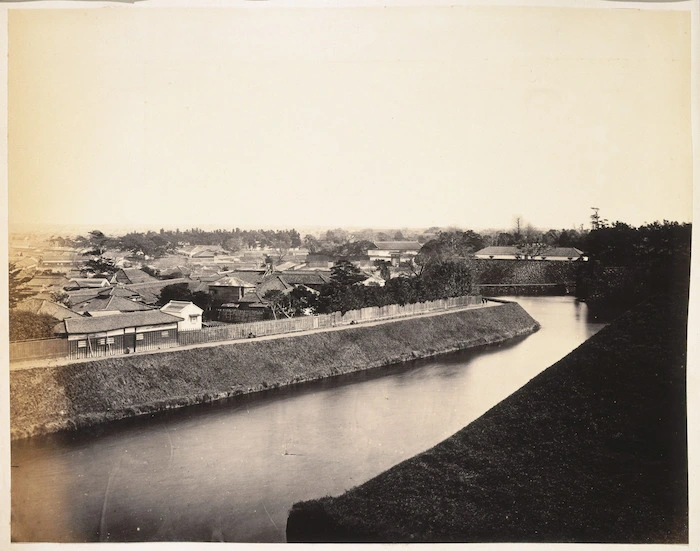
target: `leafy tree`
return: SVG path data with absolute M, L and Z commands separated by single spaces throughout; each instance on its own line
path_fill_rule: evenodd
M 99 256 L 101 257 L 93 257 L 86 260 L 80 270 L 82 275 L 87 276 L 108 277 L 114 274 L 119 268 L 115 266 L 114 261 L 111 259 Z
M 320 251 L 322 246 L 320 241 L 315 237 L 313 235 L 307 234 L 304 238 L 303 242 L 304 246 L 312 253 L 316 253 Z
M 88 250 L 84 251 L 83 255 L 98 256 L 103 255 L 108 249 L 110 240 L 101 230 L 91 230 L 89 233 L 87 238 L 81 237 L 79 238 L 83 244 Z
M 421 280 L 425 289 L 423 295 L 424 299 L 430 300 L 467 295 L 472 294 L 472 275 L 470 266 L 467 262 L 456 260 L 449 260 L 431 264 L 421 276 Z
M 391 270 L 390 272 L 391 263 L 385 260 L 378 259 L 373 262 L 374 266 L 379 270 L 381 278 L 388 282 L 391 278 Z
M 365 306 L 364 295 L 365 287 L 351 285 L 347 286 L 337 283 L 331 283 L 322 287 L 318 298 L 318 304 L 317 308 L 319 313 L 330 313 L 338 311 L 344 313 L 350 310 L 358 309 Z
M 399 304 L 401 305 L 420 302 L 424 301 L 422 284 L 420 279 L 416 277 L 402 276 L 388 280 L 383 288 L 383 290 L 387 297 L 386 304 Z
M 367 279 L 367 276 L 361 272 L 362 271 L 349 261 L 344 259 L 340 259 L 331 268 L 331 281 L 341 286 L 351 286 Z
M 315 312 L 318 305 L 318 293 L 312 291 L 306 287 L 297 284 L 289 294 L 293 310 L 295 316 L 304 315 Z
M 325 236 L 325 240 L 331 243 L 336 244 L 340 244 L 344 243 L 348 241 L 348 232 L 341 228 L 331 230 L 327 230 Z
M 560 234 L 557 230 L 551 229 L 542 235 L 542 242 L 550 246 L 555 246 L 559 243 Z
M 52 302 L 63 305 L 70 308 L 71 304 L 70 295 L 66 292 L 62 290 L 54 291 L 49 293 Z
M 10 342 L 14 342 L 26 340 L 48 338 L 54 337 L 54 328 L 59 322 L 59 320 L 47 314 L 37 314 L 27 311 L 14 309 L 9 311 L 9 332 Z
M 189 288 L 187 283 L 179 283 L 168 285 L 162 288 L 156 304 L 159 306 L 163 306 L 172 300 L 179 301 L 193 301 L 193 293 Z
M 233 236 L 226 240 L 223 245 L 224 249 L 230 252 L 236 252 L 242 250 L 246 246 L 243 236 Z
M 156 305 L 161 306 L 167 304 L 171 300 L 192 302 L 206 312 L 211 311 L 215 305 L 212 297 L 207 293 L 202 291 L 192 292 L 189 288 L 187 283 L 178 283 L 165 286 L 161 290 Z
M 665 221 L 663 223 L 655 222 L 638 228 L 619 222 L 609 225 L 601 224 L 587 234 L 585 248 L 591 257 L 577 284 L 577 294 L 590 302 L 618 303 L 629 306 L 655 293 L 688 293 L 690 266 L 691 225 Z
M 436 238 L 429 241 L 423 245 L 415 261 L 424 269 L 431 263 L 437 263 L 449 260 L 460 260 L 465 261 L 472 258 L 473 253 L 484 247 L 484 238 L 480 235 L 471 230 L 465 232 L 461 231 L 444 232 L 440 232 Z
M 8 272 L 9 278 L 9 308 L 12 309 L 23 300 L 32 296 L 35 294 L 26 284 L 30 279 L 21 275 L 22 269 L 17 267 L 14 263 L 9 263 L 9 268 Z
M 516 240 L 515 236 L 509 233 L 505 232 L 501 232 L 497 237 L 495 243 L 496 246 L 511 246 L 515 244 Z
M 522 259 L 531 259 L 537 257 L 541 255 L 549 248 L 547 244 L 539 242 L 523 242 L 517 245 L 517 251 L 522 255 Z
M 82 255 L 89 258 L 84 263 L 80 270 L 83 275 L 106 276 L 114 274 L 118 269 L 115 265 L 113 260 L 104 256 L 112 242 L 104 233 L 98 230 L 92 230 L 89 234 L 87 239 L 81 238 L 88 249 Z
M 266 292 L 262 298 L 267 302 L 273 314 L 275 320 L 282 316 L 289 318 L 293 317 L 294 313 L 294 310 L 289 294 L 279 290 L 271 290 Z

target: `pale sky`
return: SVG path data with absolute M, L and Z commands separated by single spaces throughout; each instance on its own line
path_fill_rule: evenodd
M 588 225 L 592 205 L 604 218 L 638 224 L 666 219 L 691 220 L 690 59 L 690 21 L 688 12 L 538 8 L 441 7 L 172 9 L 111 7 L 106 9 L 12 10 L 9 14 L 9 222 L 186 227 L 219 224 L 223 227 L 363 226 L 400 227 L 457 226 L 479 228 L 512 227 L 515 215 L 542 229 Z

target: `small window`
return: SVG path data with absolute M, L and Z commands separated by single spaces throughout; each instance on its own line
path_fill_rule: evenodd
M 136 340 L 139 341 L 145 340 L 144 339 L 144 335 L 142 334 L 137 334 L 136 336 Z
M 87 346 L 87 345 L 86 341 L 78 341 L 78 348 L 86 348 Z
M 105 340 L 104 338 L 100 338 L 99 340 L 98 338 L 98 345 L 105 345 Z
M 194 322 L 193 323 L 197 321 L 199 317 L 198 315 L 190 315 L 189 318 L 190 322 Z
M 161 334 L 162 337 L 168 337 L 169 335 L 169 331 L 162 331 Z
M 109 344 L 114 344 L 114 338 L 112 337 L 110 337 L 106 339 L 106 343 Z

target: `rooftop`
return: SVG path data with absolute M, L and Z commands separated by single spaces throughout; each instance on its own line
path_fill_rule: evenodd
M 148 310 L 150 311 L 135 312 L 103 316 L 95 317 L 86 317 L 70 318 L 66 319 L 62 322 L 63 330 L 56 331 L 65 334 L 79 334 L 94 333 L 141 326 L 152 325 L 160 325 L 180 322 L 180 318 L 157 310 Z
M 72 307 L 75 311 L 80 312 L 101 311 L 112 310 L 124 312 L 129 312 L 147 310 L 151 310 L 151 308 L 140 302 L 137 302 L 121 296 L 104 295 L 99 295 L 76 304 Z
M 377 241 L 374 242 L 378 249 L 386 250 L 409 251 L 413 250 L 417 251 L 421 249 L 421 244 L 416 241 Z
M 250 288 L 254 287 L 254 285 L 238 277 L 232 276 L 227 276 L 219 279 L 211 283 L 210 286 L 240 287 L 246 288 Z
M 162 312 L 171 313 L 175 315 L 181 312 L 186 308 L 193 306 L 201 312 L 204 311 L 196 305 L 190 301 L 181 301 L 171 300 L 164 306 L 160 309 Z
M 569 258 L 576 258 L 584 255 L 583 251 L 573 247 L 547 247 L 537 252 L 535 256 L 545 256 Z M 473 253 L 476 255 L 486 256 L 493 255 L 522 255 L 526 251 L 515 246 L 490 246 Z

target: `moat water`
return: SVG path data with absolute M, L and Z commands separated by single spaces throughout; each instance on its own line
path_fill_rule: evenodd
M 570 297 L 519 297 L 515 299 L 543 326 L 537 333 L 499 345 L 349 375 L 132 420 L 112 423 L 88 430 L 27 439 L 12 443 L 12 540 L 34 542 L 222 541 L 235 542 L 284 542 L 287 514 L 293 503 L 342 492 L 427 449 L 458 431 L 600 330 L 605 324 L 590 315 L 586 306 Z

